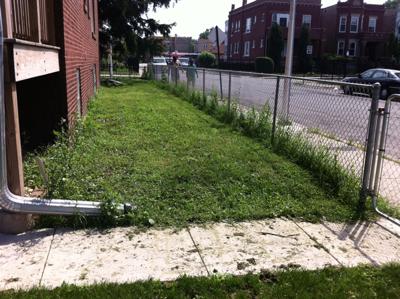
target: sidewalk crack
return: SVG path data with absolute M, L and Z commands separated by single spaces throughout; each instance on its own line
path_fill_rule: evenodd
M 48 261 L 52 247 L 54 241 L 56 230 L 57 229 L 53 229 L 53 233 L 52 237 L 48 251 L 43 268 L 40 279 L 39 283 L 39 287 L 41 287 L 43 278 L 44 276 L 45 270 L 47 266 Z
M 190 231 L 189 227 L 186 228 L 186 229 L 192 241 L 193 245 L 194 245 L 199 256 L 203 265 L 206 270 L 208 276 L 210 276 L 210 271 L 209 271 L 208 267 L 207 267 L 203 257 L 201 254 L 200 250 L 193 237 Z
M 339 265 L 344 266 L 342 262 L 337 258 L 321 243 L 314 237 L 307 232 L 306 231 L 306 230 L 301 227 L 295 220 L 291 219 L 290 220 L 301 230 L 314 242 L 319 246 L 335 260 Z

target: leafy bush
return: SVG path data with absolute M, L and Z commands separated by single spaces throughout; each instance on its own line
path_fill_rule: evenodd
M 274 70 L 274 61 L 269 57 L 257 57 L 255 61 L 255 71 L 261 73 L 272 73 Z
M 198 58 L 198 63 L 200 67 L 210 67 L 214 66 L 216 62 L 216 58 L 214 54 L 210 53 L 210 52 L 205 51 L 201 53 Z

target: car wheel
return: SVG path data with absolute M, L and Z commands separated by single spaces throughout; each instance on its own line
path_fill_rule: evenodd
M 382 89 L 381 92 L 381 98 L 382 100 L 386 100 L 387 96 L 388 98 L 388 93 L 387 89 Z
M 344 89 L 344 93 L 347 95 L 352 95 L 353 92 L 352 91 L 351 87 L 347 86 L 345 86 Z

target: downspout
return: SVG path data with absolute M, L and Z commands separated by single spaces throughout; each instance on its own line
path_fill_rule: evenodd
M 4 90 L 4 59 L 3 61 L 4 45 L 2 19 L 2 13 L 0 7 L 0 207 L 6 211 L 15 213 L 45 215 L 71 215 L 80 214 L 88 216 L 95 216 L 100 215 L 102 211 L 100 202 L 79 201 L 55 199 L 51 200 L 18 196 L 12 193 L 8 188 L 7 175 L 6 139 L 5 107 Z M 131 206 L 128 204 L 123 205 L 119 205 L 118 209 L 126 213 L 131 210 Z

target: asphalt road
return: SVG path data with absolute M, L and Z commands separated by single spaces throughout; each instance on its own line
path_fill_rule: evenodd
M 361 95 L 345 95 L 339 86 L 334 84 L 325 84 L 301 80 L 292 82 L 289 106 L 289 119 L 298 124 L 325 135 L 335 137 L 347 142 L 361 145 L 365 144 L 369 119 L 369 111 L 372 99 Z M 277 81 L 276 78 L 261 78 L 245 76 L 232 76 L 231 91 L 232 99 L 245 106 L 260 108 L 267 104 L 273 111 Z M 387 155 L 400 161 L 400 103 L 393 103 L 392 105 L 387 143 Z M 209 92 L 213 91 L 220 94 L 220 83 L 219 74 L 214 72 L 206 72 L 205 88 Z M 229 79 L 228 75 L 222 74 L 222 89 L 224 98 L 228 96 Z M 282 114 L 282 108 L 284 83 L 281 79 L 279 93 L 278 112 Z M 203 72 L 199 70 L 199 76 L 196 82 L 196 88 L 201 91 L 203 87 Z M 186 82 L 186 75 L 182 72 L 179 77 L 182 82 Z M 380 106 L 384 107 L 385 102 L 381 101 Z M 364 92 L 368 90 L 359 90 Z

